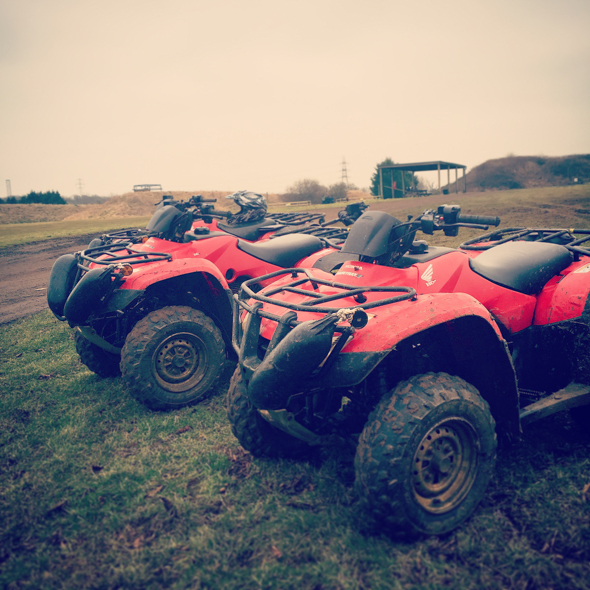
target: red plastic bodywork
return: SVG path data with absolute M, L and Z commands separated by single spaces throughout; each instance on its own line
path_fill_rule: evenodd
M 370 263 L 354 261 L 345 262 L 334 276 L 312 268 L 314 276 L 353 286 L 412 286 L 417 292 L 417 299 L 403 301 L 368 310 L 370 323 L 362 330 L 358 330 L 342 352 L 386 350 L 408 336 L 437 325 L 465 316 L 480 316 L 492 326 L 500 338 L 502 333 L 516 333 L 531 326 L 572 319 L 581 316 L 590 288 L 588 277 L 590 266 L 587 261 L 572 264 L 564 273 L 553 278 L 538 296 L 526 295 L 493 283 L 472 271 L 468 260 L 475 256 L 459 250 L 444 254 L 427 262 L 401 269 L 379 266 Z M 269 320 L 263 320 L 261 336 L 271 339 L 276 324 Z M 304 303 L 304 298 L 298 293 L 281 293 L 280 299 L 290 303 Z M 344 298 L 333 302 L 329 306 L 345 308 L 359 305 L 352 298 Z M 264 309 L 281 316 L 286 310 L 279 306 L 265 304 Z M 392 294 L 366 293 L 367 301 L 371 303 Z M 318 319 L 319 315 L 309 312 L 298 312 L 298 320 Z M 335 287 L 319 285 L 318 291 L 324 294 L 333 294 L 340 291 Z M 309 290 L 313 287 L 308 283 L 300 288 Z M 283 280 L 289 283 L 290 277 Z
M 534 325 L 545 325 L 576 318 L 581 316 L 587 302 L 590 285 L 590 265 L 585 257 L 584 260 L 574 263 L 560 275 L 549 281 L 538 297 L 537 309 L 534 318 Z
M 276 271 L 279 267 L 263 260 L 258 259 L 238 248 L 238 238 L 229 235 L 225 235 L 184 243 L 175 243 L 150 237 L 145 243 L 134 246 L 134 250 L 141 252 L 165 252 L 173 256 L 170 260 L 160 261 L 133 265 L 133 272 L 119 288 L 142 290 L 153 284 L 174 277 L 194 273 L 206 273 L 215 277 L 225 289 L 231 288 L 235 282 L 239 283 L 246 277 L 256 277 Z M 318 254 L 324 256 L 328 250 L 321 250 Z

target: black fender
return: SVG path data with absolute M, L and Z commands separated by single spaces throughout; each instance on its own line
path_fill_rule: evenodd
M 50 276 L 47 292 L 47 299 L 49 308 L 60 321 L 65 321 L 64 312 L 64 307 L 69 296 L 74 286 L 78 270 L 77 259 L 74 254 L 67 254 L 59 257 L 54 264 Z
M 113 268 L 108 267 L 106 268 L 96 268 L 89 271 L 83 276 L 72 291 L 65 304 L 64 309 L 64 315 L 71 326 L 84 325 L 90 316 L 103 308 L 105 302 L 117 286 L 117 282 L 112 279 L 114 272 Z

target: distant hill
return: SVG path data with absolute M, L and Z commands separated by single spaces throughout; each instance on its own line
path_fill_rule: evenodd
M 590 182 L 590 154 L 583 154 L 558 157 L 532 156 L 510 156 L 503 158 L 489 160 L 475 167 L 466 174 L 467 187 L 468 191 L 477 191 L 513 189 L 568 185 L 569 184 Z

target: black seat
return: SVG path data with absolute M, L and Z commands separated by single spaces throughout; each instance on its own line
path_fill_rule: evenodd
M 261 221 L 243 225 L 231 225 L 218 223 L 218 228 L 225 232 L 240 238 L 253 241 L 258 239 L 263 232 L 259 231 L 263 228 L 267 228 L 270 232 L 278 226 L 276 220 L 270 218 L 266 218 Z
M 292 234 L 273 239 L 265 242 L 254 243 L 238 240 L 238 248 L 254 257 L 283 268 L 289 268 L 294 266 L 299 260 L 316 252 L 323 248 L 323 242 L 317 237 L 312 235 L 302 234 Z
M 483 277 L 500 285 L 527 295 L 535 295 L 541 291 L 546 283 L 553 277 L 569 266 L 573 260 L 573 255 L 565 246 L 543 242 L 534 242 L 516 241 L 503 244 L 489 249 L 470 261 L 472 270 Z

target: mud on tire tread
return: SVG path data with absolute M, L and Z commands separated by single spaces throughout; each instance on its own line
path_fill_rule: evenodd
M 135 325 L 127 337 L 121 356 L 121 372 L 126 383 L 134 397 L 153 410 L 165 410 L 176 409 L 202 401 L 213 393 L 215 387 L 222 374 L 225 360 L 225 345 L 222 334 L 212 319 L 202 312 L 187 306 L 170 306 L 153 311 Z M 154 374 L 154 364 L 152 357 L 160 342 L 176 333 L 186 332 L 195 336 L 202 344 L 202 351 L 205 355 L 206 371 L 202 378 L 190 389 L 176 393 L 163 387 Z
M 460 378 L 443 373 L 428 373 L 413 377 L 401 383 L 383 398 L 371 415 L 361 435 L 355 459 L 356 480 L 354 484 L 362 502 L 373 516 L 375 523 L 394 533 L 413 536 L 418 533 L 441 534 L 455 528 L 472 514 L 484 494 L 495 465 L 497 441 L 494 422 L 487 403 L 473 387 Z M 453 417 L 464 419 L 475 432 L 477 440 L 477 467 L 471 487 L 459 504 L 443 514 L 434 514 L 423 508 L 414 497 L 411 473 L 415 454 L 421 441 L 440 422 Z
M 299 457 L 309 452 L 310 448 L 308 444 L 275 427 L 266 421 L 252 405 L 249 400 L 246 387 L 243 381 L 239 365 L 232 376 L 227 396 L 227 412 L 232 431 L 244 449 L 259 457 Z
M 91 371 L 102 378 L 118 377 L 121 373 L 119 365 L 120 361 L 120 356 L 109 352 L 103 349 L 86 339 L 77 329 L 74 333 L 74 339 L 76 350 L 82 363 Z

